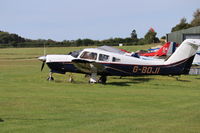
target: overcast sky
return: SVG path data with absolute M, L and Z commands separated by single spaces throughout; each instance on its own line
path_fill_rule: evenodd
M 18 34 L 26 38 L 35 39 L 51 39 L 59 41 L 66 40 L 75 40 L 79 38 L 88 38 L 96 40 L 100 40 L 117 37 L 130 37 L 131 30 L 135 29 L 139 37 L 143 37 L 150 27 L 153 27 L 160 37 L 170 32 L 172 27 L 179 23 L 181 18 L 186 17 L 189 23 L 192 20 L 194 11 L 200 7 L 200 0 L 131 0 L 0 0 L 0 30 Z

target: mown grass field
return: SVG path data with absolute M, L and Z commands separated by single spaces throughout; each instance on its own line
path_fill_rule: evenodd
M 11 48 L 9 49 L 0 49 L 0 133 L 200 133 L 200 76 L 181 76 L 181 80 L 178 81 L 174 78 L 166 76 L 153 76 L 131 77 L 124 77 L 120 80 L 119 77 L 109 77 L 106 85 L 96 84 L 88 84 L 88 79 L 80 74 L 74 74 L 75 83 L 67 83 L 68 75 L 54 75 L 55 81 L 51 82 L 46 81 L 49 69 L 45 67 L 43 72 L 40 72 L 41 62 L 34 58 L 43 54 L 43 48 Z M 47 53 L 51 54 L 56 53 L 63 54 L 80 48 L 47 48 Z M 139 47 L 124 47 L 125 49 L 133 51 L 140 49 L 148 48 L 151 46 L 147 45 Z

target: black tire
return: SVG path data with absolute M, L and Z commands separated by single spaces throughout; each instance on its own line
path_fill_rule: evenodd
M 48 77 L 47 80 L 50 81 L 54 81 L 54 78 L 52 77 Z
M 106 76 L 101 76 L 98 81 L 98 83 L 105 84 L 106 84 L 107 78 Z

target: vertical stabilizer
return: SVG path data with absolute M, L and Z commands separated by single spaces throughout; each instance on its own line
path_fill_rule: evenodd
M 169 59 L 165 61 L 165 63 L 166 65 L 175 63 L 183 60 L 188 59 L 196 54 L 197 50 L 200 45 L 200 39 L 186 39 L 186 40 L 182 42 L 182 43 L 177 49 L 169 58 Z

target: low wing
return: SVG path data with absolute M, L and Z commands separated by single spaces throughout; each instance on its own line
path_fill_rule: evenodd
M 83 60 L 79 59 L 76 59 L 72 60 L 73 65 L 80 71 L 86 73 L 100 73 L 105 72 L 105 66 L 96 62 L 92 61 Z

